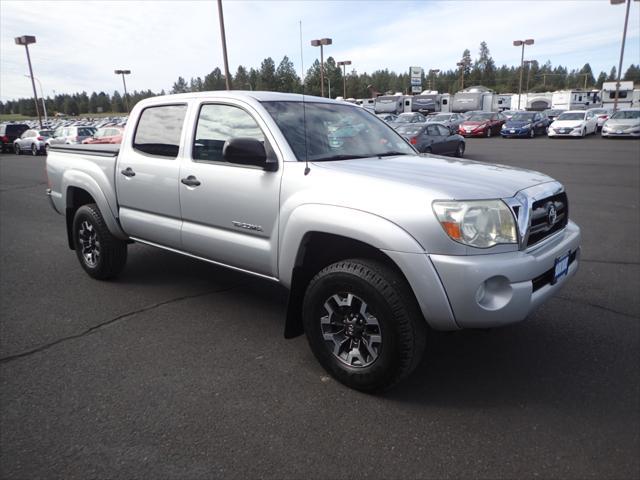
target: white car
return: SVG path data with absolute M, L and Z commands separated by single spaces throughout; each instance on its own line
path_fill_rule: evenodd
M 569 137 L 584 137 L 589 134 L 595 134 L 598 126 L 597 117 L 594 113 L 588 110 L 573 110 L 564 112 L 557 117 L 553 123 L 549 127 L 547 136 L 551 138 L 564 136 Z
M 597 126 L 598 130 L 601 130 L 604 124 L 611 114 L 611 111 L 608 110 L 603 108 L 590 108 L 592 109 L 588 109 L 588 111 L 593 112 L 597 119 Z

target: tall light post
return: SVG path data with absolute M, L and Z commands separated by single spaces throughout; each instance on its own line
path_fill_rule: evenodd
M 332 38 L 323 38 L 321 39 L 311 40 L 311 46 L 317 47 L 318 45 L 320 48 L 321 60 L 320 64 L 321 70 L 320 68 L 321 80 L 321 96 L 324 97 L 324 69 L 323 50 L 323 46 L 332 44 Z
M 626 9 L 625 19 L 622 40 L 618 71 L 617 72 L 617 77 L 615 95 L 613 111 L 615 113 L 617 109 L 619 95 L 619 91 L 621 75 L 623 60 L 626 37 L 631 0 L 626 0 Z M 611 5 L 623 4 L 625 0 L 610 0 Z
M 48 123 L 48 119 L 45 101 L 41 81 L 36 77 L 33 78 L 38 82 L 40 88 L 41 94 L 41 100 L 43 108 L 45 123 Z M 30 78 L 30 75 L 24 75 L 25 77 Z
M 345 60 L 347 61 L 339 61 L 338 60 L 337 65 L 343 67 L 343 99 L 346 99 L 346 67 L 347 65 L 351 65 L 353 63 L 349 60 Z
M 464 88 L 464 73 L 465 63 L 463 62 L 458 62 L 456 65 L 460 68 L 461 72 L 461 85 L 460 89 L 463 90 Z
M 517 40 L 513 41 L 513 46 L 522 46 L 521 63 L 519 83 L 518 109 L 519 111 L 520 107 L 522 90 L 524 55 L 524 51 L 525 45 L 534 45 L 534 39 L 527 39 L 525 40 Z
M 435 83 L 435 79 L 434 76 L 441 71 L 438 69 L 432 69 L 428 71 L 430 79 L 429 80 L 429 86 L 430 90 L 433 90 L 433 84 Z
M 36 43 L 36 39 L 35 36 L 25 35 L 20 37 L 15 37 L 15 43 L 18 45 L 24 45 L 25 47 L 28 63 L 31 81 L 33 89 L 35 105 L 40 127 L 41 129 L 43 128 L 42 121 L 38 104 L 38 100 L 37 95 L 33 73 L 28 46 L 30 44 Z
M 226 37 L 224 23 L 223 11 L 222 4 L 222 0 L 218 0 L 218 7 L 220 28 L 221 36 L 223 51 L 223 58 L 225 73 L 225 78 L 226 90 L 230 90 L 230 75 L 228 65 L 228 60 L 226 42 Z
M 125 75 L 131 74 L 131 70 L 114 70 L 114 73 L 118 75 L 122 75 L 123 84 L 124 90 L 124 95 L 125 107 L 128 114 L 129 111 L 128 101 L 127 94 L 126 83 L 125 79 Z

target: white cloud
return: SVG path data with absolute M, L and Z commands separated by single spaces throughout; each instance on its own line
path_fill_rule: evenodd
M 445 2 L 249 1 L 224 0 L 224 10 L 231 73 L 240 65 L 257 68 L 264 57 L 271 56 L 277 64 L 284 55 L 288 55 L 300 72 L 300 44 L 299 21 L 302 20 L 305 69 L 319 56 L 318 49 L 309 46 L 309 39 L 329 36 L 335 42 L 325 50 L 325 56 L 352 60 L 354 69 L 362 72 L 385 68 L 405 72 L 411 64 L 429 68 L 452 69 L 466 47 L 475 58 L 480 41 L 486 41 L 497 64 L 518 64 L 521 52 L 510 44 L 513 39 L 532 36 L 537 42 L 526 50 L 527 57 L 577 68 L 590 61 L 594 71 L 607 70 L 617 62 L 624 14 L 624 6 L 611 6 L 608 1 L 449 1 Z M 223 67 L 216 1 L 102 1 L 88 2 L 66 1 L 46 2 L 2 0 L 0 4 L 0 99 L 31 96 L 24 49 L 14 44 L 13 37 L 25 34 L 37 35 L 37 43 L 30 48 L 35 75 L 42 81 L 46 96 L 58 92 L 121 90 L 121 80 L 112 72 L 116 68 L 130 68 L 133 74 L 127 79 L 129 89 L 169 90 L 177 77 L 203 76 L 217 66 Z M 637 2 L 632 2 L 625 66 L 639 62 L 640 15 Z

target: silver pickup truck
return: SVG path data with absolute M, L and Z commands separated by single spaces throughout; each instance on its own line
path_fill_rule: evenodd
M 346 385 L 364 391 L 382 391 L 406 377 L 421 359 L 428 329 L 449 330 L 496 327 L 523 320 L 528 314 L 560 289 L 577 270 L 580 250 L 580 228 L 570 220 L 567 196 L 562 185 L 542 173 L 460 159 L 418 155 L 411 145 L 382 121 L 358 106 L 315 97 L 265 92 L 203 92 L 151 98 L 138 103 L 131 113 L 120 147 L 52 146 L 47 159 L 48 193 L 53 209 L 65 216 L 68 241 L 86 272 L 95 279 L 109 279 L 125 268 L 128 244 L 137 241 L 278 282 L 290 290 L 285 337 L 305 334 L 316 357 L 327 371 Z

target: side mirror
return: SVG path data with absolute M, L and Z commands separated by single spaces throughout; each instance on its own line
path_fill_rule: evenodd
M 260 167 L 266 170 L 271 171 L 277 170 L 277 161 L 272 160 L 267 158 L 267 154 L 263 143 L 253 138 L 239 137 L 228 139 L 224 144 L 222 153 L 224 161 L 235 164 Z

